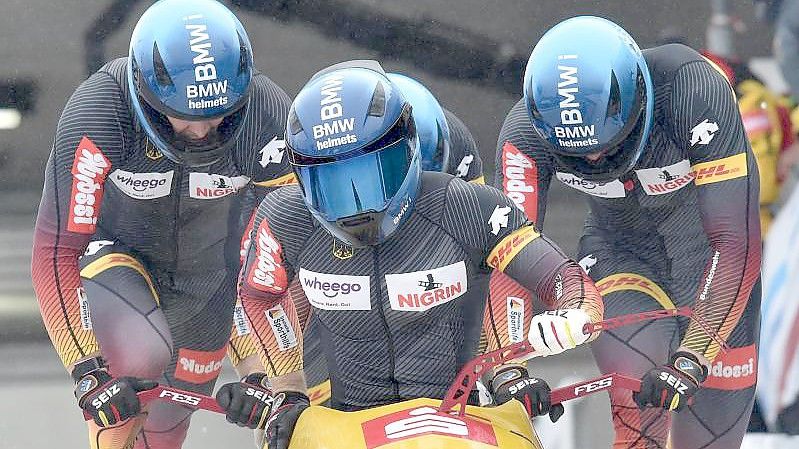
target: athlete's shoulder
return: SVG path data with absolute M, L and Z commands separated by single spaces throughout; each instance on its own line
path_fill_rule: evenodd
M 125 61 L 114 60 L 104 66 L 80 84 L 66 103 L 57 126 L 54 147 L 56 152 L 74 152 L 84 148 L 91 148 L 109 162 L 113 163 L 122 157 L 123 151 L 134 136 L 134 120 L 127 101 L 127 91 L 115 76 L 120 65 L 124 68 Z
M 284 90 L 266 75 L 260 72 L 256 72 L 252 80 L 252 85 L 251 89 L 252 101 L 261 115 L 277 116 L 281 115 L 286 118 L 291 102 L 291 100 Z M 285 127 L 285 119 L 279 124 Z
M 536 153 L 546 154 L 543 140 L 535 131 L 531 119 L 530 119 L 524 99 L 522 98 L 514 104 L 508 113 L 501 127 L 498 139 L 497 146 L 499 152 L 505 144 L 509 143 L 528 155 Z
M 290 185 L 276 189 L 265 196 L 260 205 L 257 214 L 258 218 L 266 219 L 269 223 L 270 228 L 286 236 L 290 236 L 308 234 L 315 226 L 315 222 L 303 199 L 302 193 L 298 185 Z
M 444 113 L 450 133 L 450 155 L 446 172 L 469 181 L 475 181 L 483 177 L 482 161 L 480 157 L 476 141 L 467 126 L 452 112 L 444 108 Z
M 515 230 L 528 223 L 526 216 L 510 199 L 499 190 L 491 186 L 466 182 L 455 177 L 447 186 L 445 197 L 445 207 L 443 211 L 441 220 L 442 226 L 465 245 L 476 249 L 482 258 L 503 238 Z
M 268 187 L 272 187 L 285 184 L 294 181 L 285 151 L 284 133 L 290 102 L 289 98 L 286 92 L 264 74 L 257 73 L 253 78 L 250 103 L 243 130 L 236 148 L 236 156 L 244 171 L 256 184 Z
M 685 45 L 676 43 L 672 44 L 667 44 L 643 50 L 642 52 L 646 61 L 653 83 L 656 87 L 665 84 L 672 82 L 681 68 L 686 65 L 695 62 L 706 62 L 705 58 L 695 50 Z

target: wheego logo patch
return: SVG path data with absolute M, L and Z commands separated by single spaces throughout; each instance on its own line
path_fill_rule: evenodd
M 331 74 L 323 79 L 320 91 L 320 115 L 321 123 L 312 127 L 313 136 L 318 150 L 357 142 L 357 136 L 353 134 L 355 119 L 351 118 L 342 119 L 343 112 L 342 98 L 338 95 L 343 85 L 343 76 L 338 74 Z M 345 134 L 338 137 L 329 137 L 327 136 Z
M 279 349 L 282 351 L 298 346 L 298 341 L 296 335 L 289 319 L 282 306 L 278 304 L 278 305 L 265 311 L 266 316 L 277 342 Z
M 660 195 L 676 191 L 690 184 L 693 180 L 695 175 L 691 168 L 688 158 L 666 167 L 658 168 L 652 168 L 636 170 L 635 172 L 644 190 L 647 195 Z
M 195 84 L 186 85 L 187 106 L 191 109 L 199 109 L 212 108 L 225 105 L 229 102 L 227 94 L 228 80 L 217 81 L 217 70 L 215 64 L 215 58 L 210 54 L 212 45 L 207 29 L 204 16 L 200 14 L 196 14 L 185 17 L 185 29 L 189 31 L 189 46 L 194 55 L 193 62 L 194 66 Z
M 503 146 L 502 159 L 503 181 L 503 189 L 506 194 L 530 219 L 535 219 L 537 212 L 537 197 L 535 189 L 535 185 L 537 182 L 537 168 L 534 161 L 523 154 L 510 142 L 506 142 Z
M 497 440 L 492 426 L 486 422 L 476 420 L 467 416 L 459 417 L 440 412 L 431 407 L 420 407 L 413 409 L 400 411 L 364 422 L 362 426 L 366 448 L 372 449 L 402 440 L 419 437 L 425 435 L 441 435 L 469 440 L 491 446 L 497 446 Z M 424 447 L 423 443 L 418 447 Z
M 575 189 L 594 196 L 606 198 L 622 198 L 626 196 L 626 192 L 623 183 L 617 179 L 605 184 L 600 184 L 585 180 L 570 173 L 556 172 L 556 178 L 566 185 Z
M 85 234 L 93 234 L 96 229 L 96 224 L 102 199 L 103 187 L 107 174 L 111 167 L 111 163 L 102 152 L 88 137 L 83 137 L 76 150 L 71 171 L 73 178 L 67 227 L 68 231 Z
M 362 276 L 343 275 L 314 272 L 301 267 L 298 276 L 303 290 L 310 304 L 317 308 L 325 310 L 371 310 L 370 295 L 370 276 Z
M 257 244 L 255 248 L 256 254 L 248 275 L 248 283 L 254 288 L 261 291 L 272 293 L 282 293 L 285 289 L 287 285 L 287 277 L 285 269 L 282 265 L 282 250 L 277 240 L 273 237 L 266 221 L 265 220 L 260 223 L 257 234 Z
M 220 349 L 212 352 L 193 350 L 182 348 L 178 350 L 178 362 L 175 369 L 175 378 L 197 384 L 202 384 L 215 379 L 218 375 L 222 365 L 222 361 L 225 356 L 227 348 L 224 347 Z
M 711 388 L 723 390 L 737 390 L 750 387 L 755 385 L 757 376 L 757 356 L 754 344 L 744 347 L 731 349 L 726 353 L 720 352 L 712 364 L 708 377 L 702 386 L 705 388 Z
M 411 311 L 422 312 L 455 299 L 466 293 L 468 286 L 466 266 L 464 262 L 460 261 L 453 264 L 428 270 L 397 274 L 385 274 L 386 286 L 392 309 L 402 311 Z
M 214 199 L 226 196 L 236 192 L 249 183 L 250 178 L 243 176 L 230 177 L 222 175 L 202 173 L 190 173 L 189 178 L 189 193 L 191 198 L 204 199 Z
M 167 196 L 171 191 L 173 175 L 174 171 L 169 171 L 165 173 L 134 173 L 118 169 L 112 172 L 110 176 L 111 181 L 124 193 L 132 198 L 141 199 L 153 199 Z

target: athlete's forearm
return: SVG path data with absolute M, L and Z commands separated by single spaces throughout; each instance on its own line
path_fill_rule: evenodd
M 255 294 L 248 287 L 242 287 L 240 291 L 241 302 L 249 322 L 252 327 L 252 332 L 246 336 L 249 340 L 242 351 L 249 356 L 253 348 L 257 348 L 261 363 L 270 378 L 281 376 L 295 371 L 302 370 L 302 333 L 291 296 L 287 291 L 281 295 Z
M 699 192 L 699 200 L 705 231 L 708 236 L 712 252 L 699 286 L 693 310 L 723 341 L 727 339 L 743 314 L 753 287 L 759 276 L 760 270 L 761 248 L 758 203 L 757 174 L 750 171 L 749 176 L 703 187 Z M 720 350 L 719 345 L 696 322 L 692 321 L 681 345 L 703 355 L 712 362 Z M 756 170 L 752 162 L 749 170 Z
M 35 226 L 31 270 L 33 284 L 46 330 L 64 366 L 69 368 L 76 362 L 100 350 L 93 332 L 88 312 L 88 305 L 82 292 L 78 264 L 78 260 L 91 236 L 67 232 L 61 229 L 52 192 L 55 186 L 47 179 Z M 70 192 L 61 192 L 66 196 Z

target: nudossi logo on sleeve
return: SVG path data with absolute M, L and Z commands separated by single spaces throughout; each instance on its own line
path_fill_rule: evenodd
M 111 163 L 102 152 L 89 138 L 84 136 L 81 140 L 76 150 L 71 171 L 73 178 L 67 227 L 68 231 L 85 234 L 94 234 L 103 194 L 103 186 L 107 175 L 111 167 Z
M 535 219 L 537 211 L 537 196 L 536 187 L 538 174 L 536 165 L 534 161 L 523 154 L 511 142 L 507 142 L 503 145 L 502 154 L 503 190 L 510 199 L 531 219 Z
M 385 274 L 386 286 L 392 309 L 402 311 L 422 312 L 451 301 L 467 293 L 468 283 L 466 266 L 462 260 L 453 264 L 428 270 L 397 274 Z
M 248 284 L 258 290 L 275 294 L 279 294 L 285 291 L 287 284 L 287 275 L 282 264 L 282 250 L 279 243 L 272 235 L 266 220 L 262 220 L 257 230 L 257 240 L 255 248 L 255 258 L 253 261 L 247 277 Z
M 708 377 L 703 384 L 703 388 L 711 388 L 723 390 L 737 390 L 750 387 L 755 385 L 757 378 L 757 353 L 754 345 L 750 345 L 745 347 L 729 349 L 726 353 L 720 352 L 711 366 Z
M 315 272 L 300 267 L 298 275 L 303 290 L 310 304 L 316 308 L 326 310 L 371 310 L 370 276 L 362 276 L 344 275 Z
M 227 348 L 226 346 L 214 351 L 203 351 L 181 348 L 178 352 L 178 362 L 175 369 L 175 378 L 185 381 L 197 384 L 202 384 L 211 381 L 217 377 L 221 368 L 222 361 L 226 354 Z

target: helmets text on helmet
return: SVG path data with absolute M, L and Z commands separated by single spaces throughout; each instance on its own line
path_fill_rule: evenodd
M 196 84 L 186 85 L 186 96 L 188 100 L 188 109 L 201 109 L 226 105 L 228 101 L 227 93 L 228 80 L 217 81 L 217 72 L 214 62 L 215 58 L 211 54 L 211 42 L 207 26 L 204 22 L 204 16 L 200 13 L 183 18 L 187 22 L 185 27 L 189 32 L 189 44 L 191 51 L 196 54 L 193 59 L 195 78 Z
M 312 127 L 313 136 L 316 141 L 316 145 L 319 150 L 341 145 L 357 142 L 357 137 L 350 132 L 354 130 L 355 119 L 351 118 L 341 119 L 343 112 L 342 100 L 338 93 L 342 88 L 343 80 L 343 76 L 339 74 L 331 74 L 324 79 L 320 89 L 321 94 L 320 107 L 320 118 L 323 122 Z M 348 134 L 338 137 L 329 137 L 326 136 L 341 134 L 346 132 Z M 318 140 L 326 137 L 326 140 Z
M 566 147 L 591 146 L 599 143 L 595 136 L 595 125 L 583 125 L 582 113 L 579 108 L 580 104 L 576 100 L 576 95 L 579 91 L 578 67 L 569 65 L 569 60 L 577 59 L 578 55 L 572 54 L 558 55 L 559 63 L 557 67 L 559 72 L 559 77 L 557 93 L 561 98 L 559 103 L 561 120 L 561 126 L 555 126 L 554 131 L 560 145 Z

